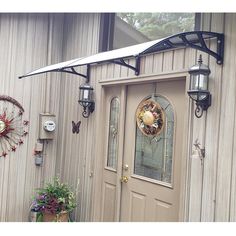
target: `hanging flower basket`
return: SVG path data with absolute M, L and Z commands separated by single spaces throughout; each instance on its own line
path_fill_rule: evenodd
M 136 111 L 136 118 L 137 124 L 141 132 L 146 136 L 155 136 L 159 135 L 162 131 L 165 123 L 165 114 L 162 108 L 159 103 L 151 99 L 149 99 L 140 103 Z

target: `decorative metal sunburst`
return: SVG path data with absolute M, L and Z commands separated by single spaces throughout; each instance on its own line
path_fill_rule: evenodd
M 28 134 L 27 127 L 29 125 L 29 121 L 27 120 L 23 120 L 23 116 L 24 110 L 20 103 L 11 97 L 9 96 L 4 95 L 0 95 L 0 157 L 5 157 L 7 156 L 9 152 L 15 152 L 18 146 L 22 145 L 24 143 L 23 138 Z

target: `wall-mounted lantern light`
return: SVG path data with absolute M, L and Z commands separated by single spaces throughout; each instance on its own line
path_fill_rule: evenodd
M 211 107 L 211 95 L 209 91 L 208 92 L 209 75 L 211 72 L 208 66 L 203 64 L 202 63 L 202 56 L 200 55 L 199 57 L 198 64 L 197 64 L 193 66 L 189 69 L 190 79 L 190 83 L 189 87 L 188 94 L 192 100 L 194 100 L 196 104 L 195 115 L 198 119 L 202 116 L 203 112 L 207 110 L 210 105 Z
M 81 106 L 83 106 L 83 108 L 84 110 L 82 114 L 84 118 L 88 118 L 91 112 L 92 113 L 94 111 L 95 107 L 95 102 L 93 100 L 93 88 L 94 87 L 90 86 L 87 82 L 79 87 L 80 91 L 79 97 L 79 101 L 78 101 Z

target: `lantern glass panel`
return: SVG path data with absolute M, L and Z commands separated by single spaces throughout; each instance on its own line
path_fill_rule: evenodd
M 192 99 L 197 100 L 204 100 L 207 96 L 207 94 L 205 93 L 201 93 L 202 90 L 203 91 L 207 91 L 208 89 L 208 76 L 203 74 L 192 74 L 190 78 L 190 91 L 194 91 L 196 92 L 191 94 Z M 199 91 L 200 93 L 198 93 Z
M 85 89 L 87 90 L 83 90 L 83 99 L 84 101 L 88 101 L 89 99 L 89 90 Z
M 80 87 L 80 104 L 85 107 L 87 107 L 90 103 L 92 100 L 92 93 L 93 89 L 90 85 L 86 84 L 84 84 L 84 85 Z
M 84 89 L 81 89 L 80 87 L 80 93 L 79 98 L 80 102 L 83 102 L 84 100 Z
M 207 90 L 208 88 L 208 76 L 201 74 L 198 76 L 198 90 Z
M 207 90 L 208 88 L 208 76 L 201 74 L 192 74 L 190 80 L 191 78 L 190 90 Z

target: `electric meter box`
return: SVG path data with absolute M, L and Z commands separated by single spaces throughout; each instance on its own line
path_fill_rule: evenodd
M 39 139 L 44 140 L 49 140 L 54 139 L 55 135 L 56 123 L 56 119 L 55 115 L 54 115 L 47 113 L 40 113 L 39 118 Z

